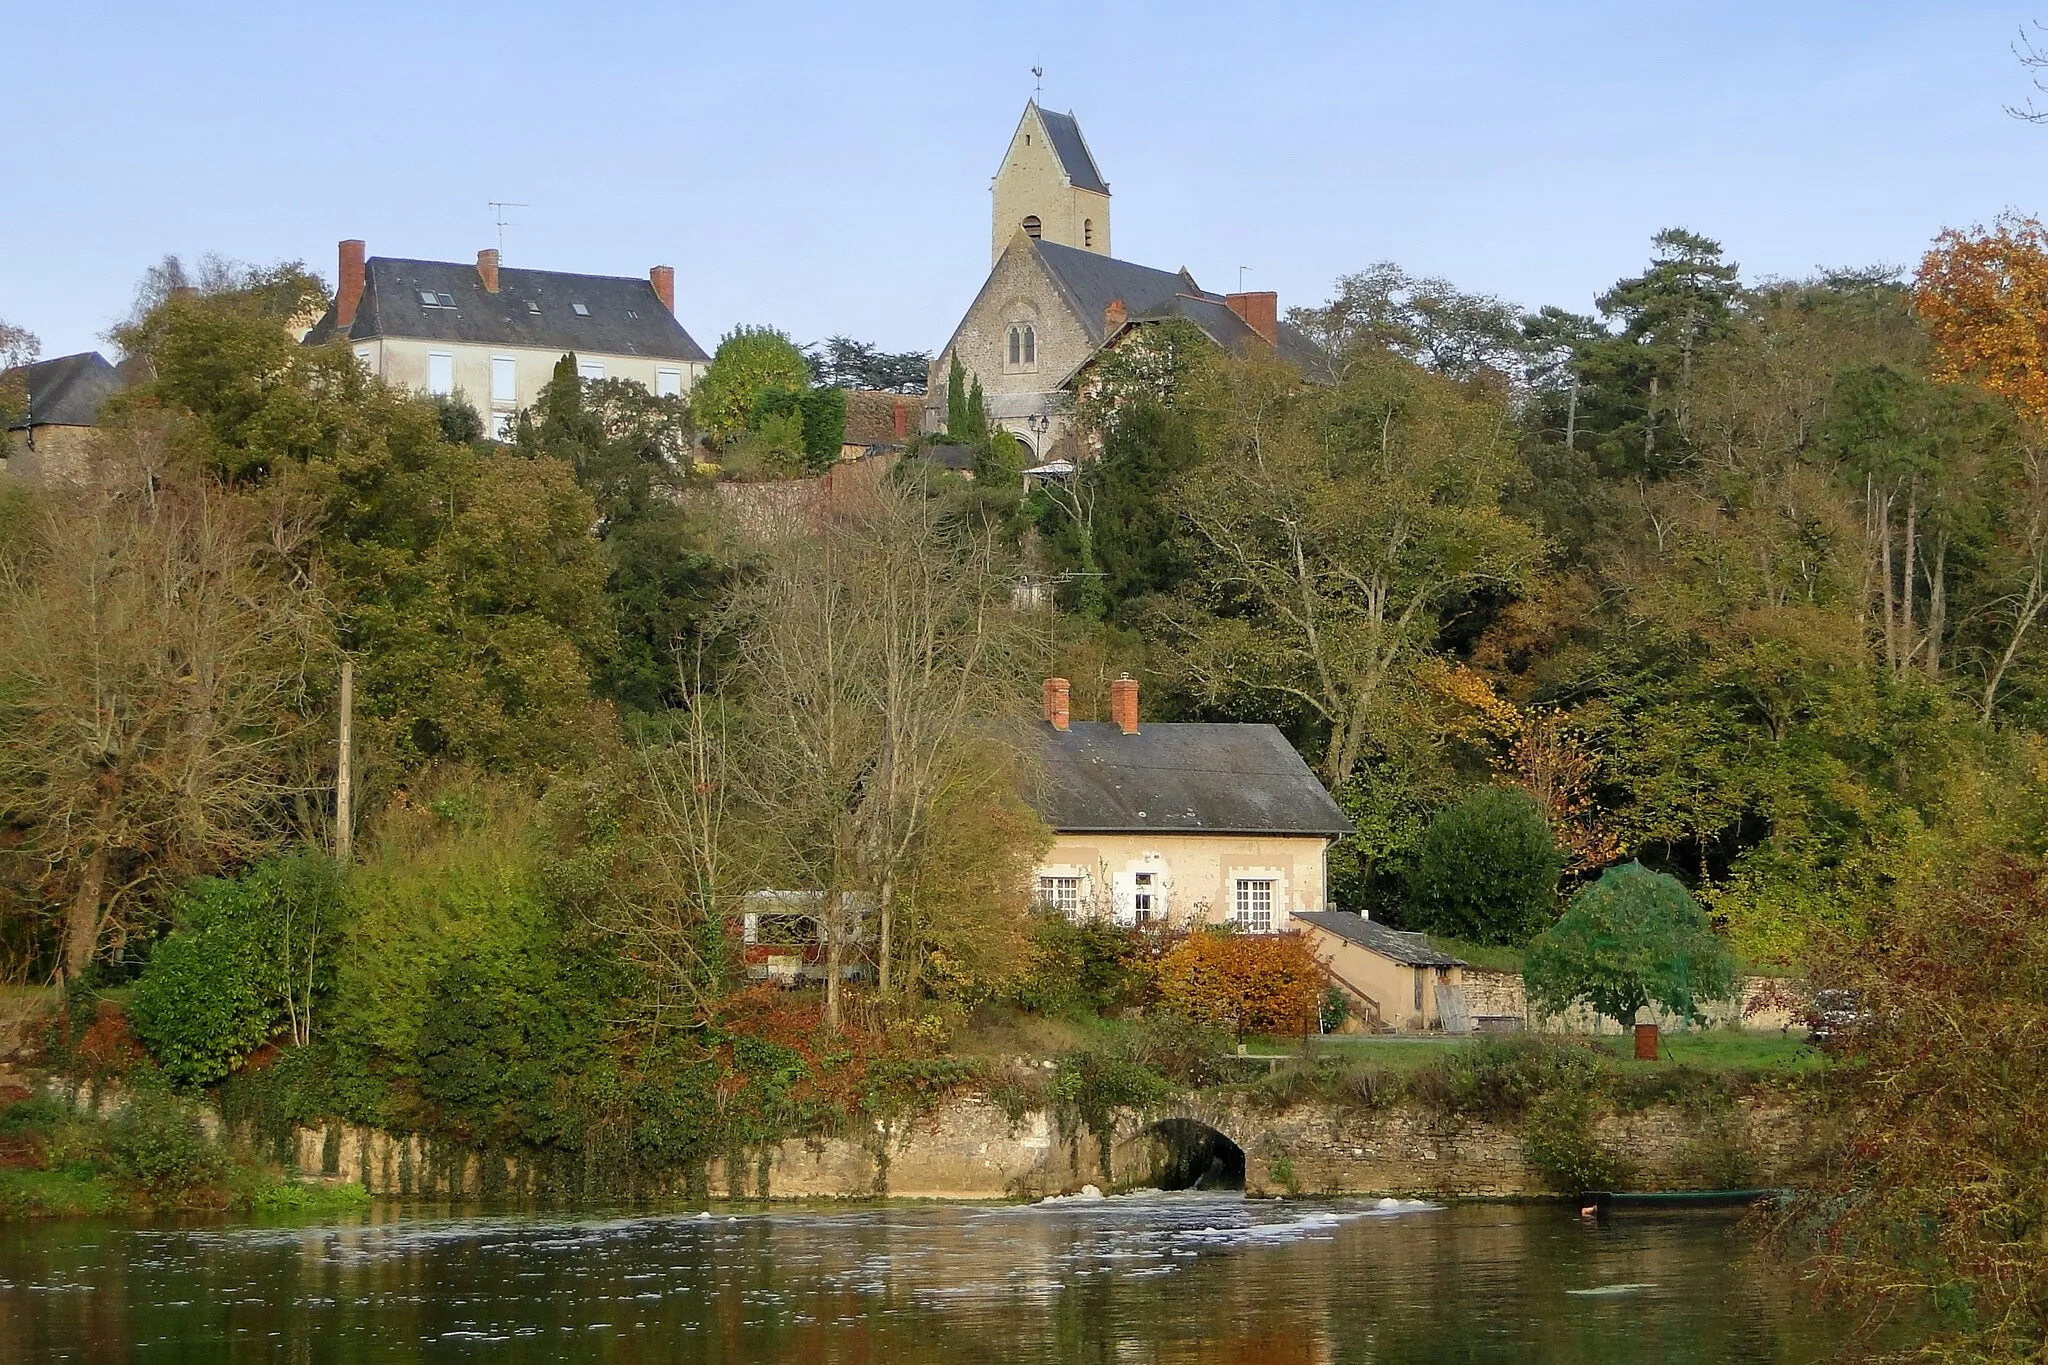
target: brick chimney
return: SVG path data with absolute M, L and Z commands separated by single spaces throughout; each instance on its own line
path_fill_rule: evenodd
M 499 251 L 495 249 L 483 249 L 478 252 L 476 266 L 478 274 L 487 293 L 494 294 L 499 293 Z
M 665 264 L 651 268 L 649 276 L 653 289 L 665 309 L 673 315 L 675 310 L 674 268 Z
M 909 402 L 904 398 L 898 397 L 893 404 L 893 433 L 895 438 L 900 441 L 907 438 L 909 426 Z
M 1227 307 L 1271 345 L 1277 345 L 1277 292 L 1234 293 L 1226 296 Z
M 1112 300 L 1104 309 L 1104 322 L 1106 334 L 1114 334 L 1124 326 L 1128 319 L 1126 304 L 1120 297 Z
M 359 238 L 340 241 L 336 299 L 336 326 L 342 329 L 350 327 L 356 314 L 365 279 L 365 242 Z
M 1139 717 L 1138 682 L 1125 673 L 1110 683 L 1110 703 L 1111 717 L 1123 734 L 1130 735 L 1139 731 Z
M 1070 718 L 1070 683 L 1066 678 L 1046 678 L 1043 687 L 1044 718 L 1055 730 L 1068 731 Z

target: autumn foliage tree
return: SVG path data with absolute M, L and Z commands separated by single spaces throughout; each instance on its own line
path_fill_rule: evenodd
M 1239 1040 L 1252 1033 L 1295 1033 L 1308 1027 L 1315 1018 L 1323 987 L 1324 970 L 1299 934 L 1252 935 L 1206 929 L 1190 935 L 1158 964 L 1160 1002 L 1165 1009 L 1202 1023 L 1230 1029 Z
M 2037 218 L 2007 213 L 1989 229 L 1946 230 L 1923 259 L 1915 293 L 1916 311 L 1936 345 L 1935 378 L 1948 382 L 1974 381 L 2005 398 L 2037 424 L 2048 423 L 2048 231 Z

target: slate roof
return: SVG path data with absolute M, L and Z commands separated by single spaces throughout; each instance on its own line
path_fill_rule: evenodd
M 1075 187 L 1107 195 L 1109 189 L 1090 153 L 1075 118 L 1071 113 L 1059 114 L 1040 108 L 1038 112 L 1048 139 L 1070 183 Z
M 1423 934 L 1394 930 L 1358 914 L 1338 911 L 1296 912 L 1291 917 L 1322 929 L 1404 965 L 1431 967 L 1466 966 L 1462 960 L 1443 953 L 1430 945 Z
M 10 429 L 26 429 L 32 420 L 35 426 L 96 426 L 99 412 L 107 398 L 128 386 L 127 377 L 97 352 L 87 352 L 16 367 L 0 373 L 0 380 L 15 382 L 25 379 L 30 409 L 29 418 L 10 423 Z
M 332 307 L 304 338 L 307 344 L 389 337 L 555 351 L 706 362 L 710 358 L 661 302 L 648 278 L 599 276 L 500 267 L 498 294 L 487 293 L 474 264 L 375 257 L 366 262 L 364 287 L 351 327 L 339 330 Z M 450 295 L 454 308 L 422 306 L 421 291 Z M 589 316 L 577 315 L 574 304 L 584 304 Z
M 1147 724 L 1128 736 L 1112 723 L 1075 723 L 1065 732 L 1042 726 L 1044 781 L 1034 803 L 1047 823 L 1058 832 L 1265 834 L 1337 837 L 1354 832 L 1351 824 L 1304 761 L 1275 727 L 1268 724 Z
M 1112 258 L 1095 252 L 1028 237 L 1050 275 L 1074 304 L 1082 324 L 1098 349 L 1112 339 L 1104 314 L 1111 302 L 1121 300 L 1133 325 L 1179 316 L 1189 320 L 1222 348 L 1241 355 L 1255 344 L 1258 334 L 1229 308 L 1224 296 L 1201 289 L 1187 271 L 1169 272 Z M 1328 358 L 1317 345 L 1284 319 L 1277 324 L 1277 351 L 1313 378 L 1324 378 L 1329 372 Z

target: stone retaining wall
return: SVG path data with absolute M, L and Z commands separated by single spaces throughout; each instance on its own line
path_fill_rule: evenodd
M 1512 1026 L 1559 1034 L 1615 1034 L 1622 1031 L 1618 1025 L 1580 1004 L 1559 1015 L 1530 1017 L 1521 973 L 1467 967 L 1461 975 L 1469 1014 L 1482 1028 L 1488 1020 L 1515 1021 Z M 1805 1006 L 1803 983 L 1785 978 L 1754 976 L 1745 978 L 1735 999 L 1702 1003 L 1707 1028 L 1785 1029 L 1798 1026 L 1797 1015 Z M 1653 1005 L 1644 1018 L 1672 1031 L 1687 1031 L 1693 1026 Z
M 1246 1192 L 1454 1197 L 1512 1197 L 1552 1193 L 1540 1171 L 1527 1164 L 1519 1134 L 1497 1124 L 1440 1116 L 1412 1106 L 1370 1112 L 1309 1103 L 1274 1115 L 1220 1103 L 1120 1112 L 1109 1135 L 1063 1132 L 1052 1115 L 1034 1111 L 1014 1120 L 985 1098 L 964 1095 L 917 1117 L 852 1137 L 789 1141 L 710 1163 L 707 1192 L 717 1197 L 813 1200 L 834 1198 L 1029 1199 L 1144 1180 L 1153 1157 L 1152 1125 L 1170 1118 L 1190 1118 L 1219 1131 L 1246 1150 Z M 1600 1120 L 1594 1129 L 1601 1146 L 1631 1167 L 1631 1189 L 1711 1188 L 1726 1183 L 1735 1152 L 1747 1183 L 1774 1184 L 1789 1180 L 1807 1138 L 1791 1110 L 1743 1102 L 1710 1119 L 1669 1106 Z M 297 1133 L 297 1166 L 311 1178 L 360 1181 L 374 1194 L 434 1198 L 520 1197 L 573 1187 L 576 1172 L 437 1146 L 417 1137 L 335 1125 Z M 633 1191 L 644 1196 L 684 1193 L 680 1179 L 673 1187 Z

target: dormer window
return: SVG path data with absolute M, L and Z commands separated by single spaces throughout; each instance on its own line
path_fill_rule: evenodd
M 572 302 L 572 312 L 579 317 L 590 317 L 590 311 L 587 304 L 579 302 Z
M 1041 222 L 1037 216 L 1026 216 L 1022 221 L 1022 228 L 1028 236 L 1038 240 L 1041 236 Z

